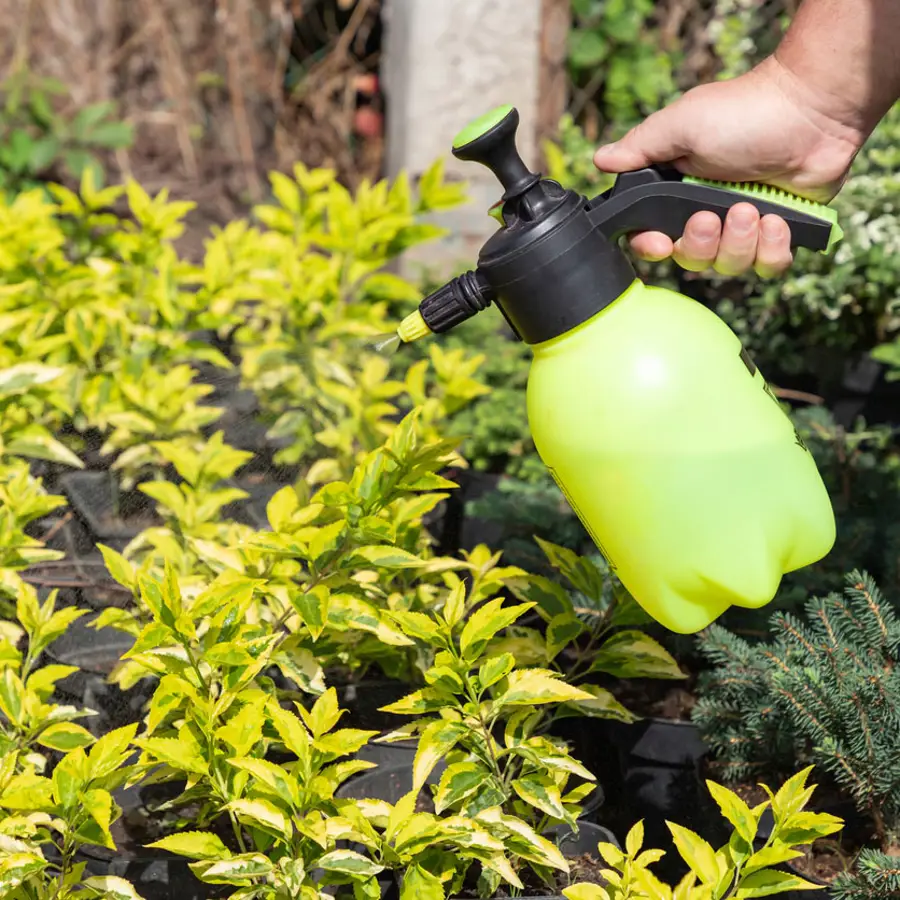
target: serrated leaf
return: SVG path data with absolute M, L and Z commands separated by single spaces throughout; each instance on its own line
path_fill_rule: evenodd
M 153 843 L 146 845 L 151 848 L 163 849 L 176 854 L 197 860 L 218 859 L 227 859 L 231 857 L 231 853 L 217 835 L 205 832 L 188 831 L 168 836 Z
M 328 620 L 328 612 L 330 596 L 330 590 L 324 585 L 318 585 L 310 589 L 298 593 L 292 592 L 289 596 L 290 602 L 311 634 L 314 641 L 318 639 L 324 630 Z
M 423 731 L 419 740 L 413 766 L 413 789 L 417 791 L 421 789 L 438 762 L 448 754 L 468 729 L 463 723 L 439 719 L 429 724 Z
M 512 786 L 519 797 L 527 803 L 555 819 L 562 821 L 566 821 L 571 818 L 563 806 L 559 789 L 555 782 L 549 777 L 535 774 L 514 780 Z
M 112 797 L 107 791 L 99 789 L 93 789 L 79 795 L 79 799 L 85 810 L 99 827 L 105 840 L 104 845 L 110 849 L 116 849 L 109 831 L 112 815 Z
M 72 722 L 59 722 L 51 725 L 40 733 L 37 739 L 39 745 L 63 752 L 68 752 L 79 747 L 87 747 L 95 741 L 93 735 L 83 727 Z
M 443 884 L 440 879 L 428 872 L 418 865 L 414 865 L 406 870 L 401 885 L 400 900 L 445 900 L 446 896 Z
M 358 877 L 372 877 L 383 871 L 383 866 L 378 865 L 371 860 L 351 850 L 335 850 L 319 858 L 316 865 L 323 870 Z
M 424 565 L 424 561 L 410 553 L 399 548 L 387 545 L 374 545 L 357 548 L 353 551 L 353 555 L 379 568 L 414 568 Z
M 682 679 L 686 677 L 672 656 L 660 643 L 642 632 L 635 630 L 624 630 L 616 633 L 604 643 L 594 657 L 591 667 L 592 672 L 602 671 L 622 678 L 635 678 L 642 677 L 651 678 Z
M 711 781 L 706 780 L 707 787 L 713 799 L 717 803 L 724 818 L 732 824 L 738 833 L 748 844 L 752 845 L 755 839 L 758 827 L 758 820 L 744 801 L 736 794 L 726 788 Z
M 92 891 L 96 891 L 98 896 L 107 900 L 142 900 L 141 896 L 130 882 L 123 878 L 116 876 L 94 876 L 86 879 L 82 882 L 83 886 Z
M 535 605 L 527 603 L 504 607 L 505 598 L 497 598 L 484 604 L 471 615 L 463 629 L 460 639 L 460 650 L 464 660 L 473 661 L 477 659 L 494 636 L 511 625 Z
M 296 806 L 300 804 L 299 786 L 295 778 L 282 767 L 263 759 L 237 758 L 228 760 L 229 764 L 237 768 L 250 773 L 258 783 L 262 783 L 272 789 L 274 793 Z
M 434 798 L 435 812 L 439 815 L 448 809 L 458 805 L 478 791 L 490 776 L 484 766 L 477 763 L 463 762 L 449 766 L 443 773 Z
M 540 669 L 524 669 L 512 672 L 508 677 L 506 687 L 496 702 L 498 705 L 513 706 L 535 705 L 553 703 L 575 702 L 593 699 L 591 695 L 582 690 L 564 682 L 552 671 Z
M 479 681 L 483 691 L 499 682 L 509 674 L 515 666 L 515 658 L 509 653 L 504 653 L 489 659 L 481 665 L 478 675 Z
M 687 865 L 696 875 L 704 885 L 715 885 L 719 878 L 719 869 L 715 851 L 707 842 L 694 832 L 674 823 L 666 822 L 670 831 L 677 849 Z
M 821 886 L 813 884 L 797 875 L 776 870 L 763 870 L 749 875 L 742 879 L 735 895 L 736 900 L 748 900 L 752 898 L 768 896 L 783 893 L 788 891 L 821 890 Z
M 250 800 L 243 799 L 231 801 L 226 808 L 235 813 L 239 819 L 261 828 L 272 832 L 277 836 L 283 836 L 288 840 L 293 830 L 288 818 L 283 811 L 267 800 L 259 798 Z
M 243 881 L 250 878 L 267 876 L 274 869 L 272 864 L 263 854 L 251 853 L 232 857 L 226 860 L 214 861 L 200 861 L 190 864 L 191 869 L 204 882 L 216 884 L 230 884 Z

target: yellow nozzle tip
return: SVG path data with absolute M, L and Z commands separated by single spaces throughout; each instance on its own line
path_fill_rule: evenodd
M 420 312 L 417 310 L 405 318 L 400 325 L 397 332 L 401 340 L 405 343 L 411 343 L 431 333 Z

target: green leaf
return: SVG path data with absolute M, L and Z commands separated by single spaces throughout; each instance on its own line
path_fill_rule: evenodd
M 585 628 L 575 615 L 563 614 L 553 618 L 547 626 L 547 654 L 548 660 L 552 660 L 566 647 L 574 641 L 584 632 Z
M 288 772 L 280 766 L 266 760 L 246 758 L 242 759 L 236 758 L 228 760 L 229 764 L 237 768 L 250 773 L 256 781 L 269 787 L 278 796 L 289 802 L 294 806 L 299 806 L 300 802 L 299 786 L 295 778 Z
M 264 856 L 257 853 L 250 853 L 232 857 L 226 860 L 212 861 L 200 861 L 190 864 L 192 870 L 203 882 L 217 884 L 228 884 L 239 883 L 249 878 L 264 877 L 272 871 L 274 865 Z
M 742 870 L 746 875 L 764 868 L 779 865 L 803 855 L 801 851 L 790 845 L 777 841 L 763 848 L 748 858 Z
M 107 569 L 116 582 L 134 591 L 136 583 L 135 570 L 131 563 L 122 555 L 116 551 L 102 544 L 96 545 L 101 553 Z
M 595 656 L 591 668 L 592 672 L 603 671 L 621 678 L 649 678 L 682 679 L 686 677 L 672 656 L 655 640 L 642 632 L 634 630 L 627 630 L 616 633 L 605 642 Z
M 515 666 L 515 658 L 509 653 L 505 653 L 489 659 L 481 665 L 478 675 L 479 682 L 482 690 L 485 690 L 502 680 L 512 671 Z
M 425 561 L 399 548 L 386 545 L 373 545 L 354 549 L 353 555 L 379 568 L 413 568 L 425 565 Z
M 449 808 L 456 806 L 474 794 L 482 787 L 490 775 L 483 765 L 471 762 L 462 762 L 449 766 L 443 773 L 434 799 L 435 811 L 439 816 Z
M 719 878 L 719 869 L 715 852 L 711 846 L 694 832 L 677 824 L 666 822 L 676 847 L 685 862 L 704 885 L 715 885 Z
M 324 630 L 328 620 L 328 611 L 330 595 L 329 589 L 324 585 L 318 585 L 310 589 L 297 593 L 291 592 L 289 598 L 292 605 L 308 629 L 314 641 L 318 639 Z
M 143 900 L 132 884 L 125 879 L 117 876 L 94 876 L 84 880 L 82 884 L 85 888 L 96 892 L 98 896 L 107 900 Z
M 312 733 L 313 737 L 317 739 L 335 727 L 344 713 L 339 707 L 338 695 L 334 688 L 330 688 L 318 698 L 309 712 L 305 714 L 301 707 L 301 713 L 307 726 Z
M 717 803 L 724 818 L 732 824 L 740 836 L 751 846 L 756 837 L 758 826 L 758 820 L 749 807 L 739 796 L 726 788 L 707 779 L 707 787 L 713 799 Z
M 470 617 L 463 629 L 460 639 L 460 650 L 464 659 L 474 661 L 479 657 L 487 645 L 496 634 L 515 622 L 526 612 L 533 608 L 534 604 L 528 603 L 502 608 L 505 602 L 504 598 L 497 598 L 484 604 Z
M 577 885 L 569 888 L 563 889 L 562 893 L 566 900 L 610 900 L 610 896 L 604 888 L 594 884 L 586 884 L 582 885 Z
M 580 689 L 567 684 L 554 672 L 541 669 L 523 669 L 511 673 L 508 677 L 505 692 L 496 700 L 497 705 L 516 706 L 583 701 L 593 699 L 591 695 Z
M 10 668 L 5 668 L 0 677 L 0 709 L 5 714 L 12 724 L 21 726 L 24 695 L 24 686 L 16 673 Z
M 79 799 L 84 808 L 99 827 L 105 839 L 105 846 L 110 849 L 116 849 L 109 831 L 112 815 L 112 797 L 107 791 L 100 789 L 93 789 L 80 794 Z
M 445 602 L 442 613 L 445 621 L 452 630 L 462 619 L 465 613 L 466 591 L 466 586 L 464 582 L 460 582 L 451 590 Z
M 293 829 L 287 816 L 272 803 L 260 798 L 249 800 L 233 800 L 225 807 L 236 814 L 239 819 L 271 832 L 277 837 L 283 837 L 289 839 Z
M 555 782 L 549 777 L 540 775 L 529 775 L 514 781 L 511 786 L 522 800 L 555 819 L 566 822 L 570 817 L 562 803 L 559 789 Z
M 416 864 L 407 869 L 403 877 L 400 896 L 400 900 L 445 900 L 446 895 L 443 884 L 440 879 L 423 869 L 420 865 Z
M 815 885 L 796 875 L 786 872 L 774 870 L 765 870 L 750 874 L 741 880 L 740 885 L 735 895 L 736 900 L 746 900 L 750 898 L 768 896 L 789 891 L 814 890 L 821 890 L 821 886 Z
M 446 705 L 446 701 L 434 690 L 424 689 L 412 693 L 401 699 L 380 709 L 379 711 L 402 715 L 418 715 L 443 709 Z
M 589 698 L 571 703 L 572 710 L 577 710 L 576 714 L 594 718 L 611 719 L 631 724 L 640 718 L 634 714 L 621 704 L 610 691 L 597 685 L 582 685 L 583 690 L 588 693 Z
M 404 634 L 432 646 L 446 646 L 445 629 L 441 622 L 424 613 L 397 610 L 388 612 L 389 617 L 396 622 Z
M 544 552 L 550 564 L 560 572 L 571 584 L 578 591 L 587 597 L 594 600 L 600 600 L 604 593 L 605 579 L 603 574 L 592 561 L 577 554 L 573 551 L 535 536 L 535 540 Z
M 417 791 L 421 789 L 438 762 L 448 754 L 460 739 L 468 730 L 466 726 L 459 722 L 439 719 L 427 725 L 420 736 L 413 766 L 413 789 Z
M 44 747 L 65 752 L 81 747 L 87 747 L 95 741 L 93 735 L 83 727 L 72 722 L 60 722 L 51 725 L 42 731 L 36 741 Z
M 266 509 L 267 519 L 273 531 L 277 533 L 283 531 L 289 524 L 293 515 L 299 508 L 299 498 L 295 489 L 291 486 L 286 486 L 278 491 L 269 501 Z
M 187 831 L 171 835 L 148 845 L 151 848 L 163 849 L 176 854 L 197 860 L 214 859 L 228 859 L 232 855 L 219 837 L 214 834 L 203 832 Z
M 303 724 L 297 717 L 279 707 L 274 700 L 269 703 L 267 708 L 269 716 L 282 741 L 288 749 L 295 754 L 302 763 L 308 766 L 310 757 L 310 736 Z
M 192 745 L 176 738 L 152 737 L 140 739 L 135 742 L 140 748 L 162 762 L 178 770 L 203 775 L 208 773 L 207 764 Z
M 376 864 L 360 854 L 350 850 L 335 850 L 319 858 L 317 866 L 326 871 L 357 877 L 372 877 L 382 872 L 384 867 Z
M 609 51 L 609 44 L 607 38 L 596 30 L 577 28 L 570 31 L 569 36 L 568 56 L 570 64 L 577 69 L 594 69 L 603 63 Z

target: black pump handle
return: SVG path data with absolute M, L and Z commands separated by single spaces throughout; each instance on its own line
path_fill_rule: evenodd
M 723 222 L 729 210 L 739 202 L 748 202 L 757 208 L 761 215 L 776 214 L 785 220 L 790 228 L 792 248 L 802 247 L 826 252 L 843 236 L 833 209 L 764 185 L 705 182 L 686 178 L 675 169 L 655 166 L 619 175 L 613 188 L 591 201 L 589 214 L 596 227 L 609 239 L 616 240 L 625 235 L 640 231 L 660 231 L 674 240 L 681 236 L 688 221 L 695 213 L 705 210 L 715 212 Z

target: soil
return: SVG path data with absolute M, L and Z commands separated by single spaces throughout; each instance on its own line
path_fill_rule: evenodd
M 615 680 L 607 686 L 616 698 L 631 711 L 645 718 L 655 717 L 675 721 L 690 721 L 691 714 L 695 701 L 693 690 L 695 678 L 692 674 L 687 679 L 675 682 L 655 679 L 629 679 Z
M 791 861 L 791 867 L 801 876 L 812 880 L 830 884 L 836 879 L 838 875 L 847 870 L 852 864 L 855 854 L 846 848 L 839 848 L 835 843 L 819 841 L 812 845 L 803 856 Z
M 543 898 L 560 896 L 563 889 L 575 884 L 606 884 L 601 874 L 606 867 L 602 860 L 589 854 L 585 854 L 577 857 L 566 857 L 571 872 L 568 876 L 561 874 L 551 886 L 540 881 L 530 868 L 520 873 L 525 889 L 524 893 L 512 895 L 503 887 L 493 896 L 498 899 L 515 897 L 526 898 Z M 473 888 L 466 888 L 457 898 L 477 898 L 479 893 Z

